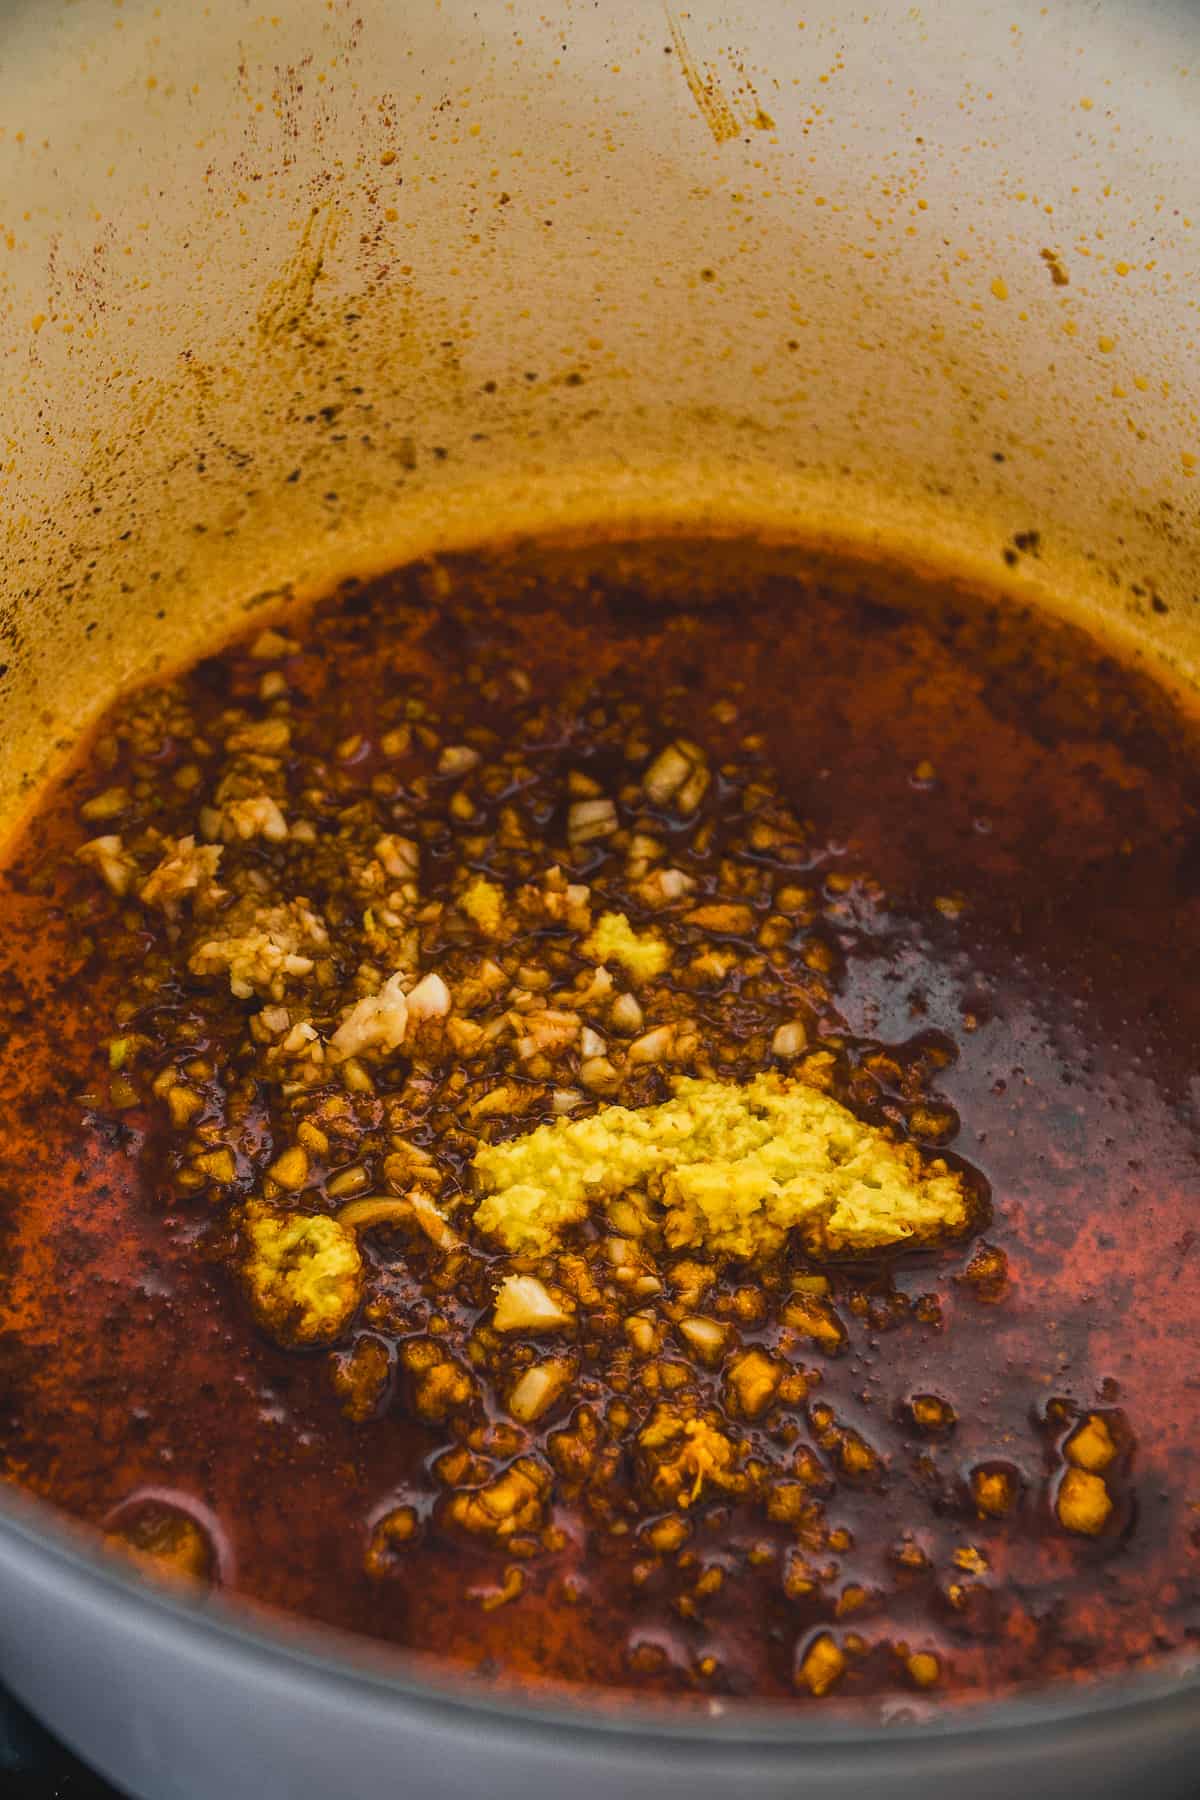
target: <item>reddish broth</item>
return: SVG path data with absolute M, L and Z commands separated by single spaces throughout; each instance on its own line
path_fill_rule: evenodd
M 17 838 L 0 892 L 0 1207 L 6 1276 L 0 1296 L 0 1445 L 7 1478 L 167 1566 L 276 1607 L 524 1682 L 826 1703 L 818 1694 L 972 1696 L 1143 1665 L 1190 1644 L 1200 1623 L 1200 1448 L 1189 1342 L 1200 1299 L 1196 1227 L 1200 1001 L 1200 739 L 1162 693 L 1070 628 L 988 603 L 933 595 L 914 611 L 886 576 L 848 591 L 755 571 L 749 549 L 742 581 L 696 607 L 601 575 L 580 586 L 551 569 L 498 600 L 470 560 L 353 589 L 279 626 L 302 646 L 268 660 L 248 652 L 258 631 L 159 689 L 121 700 Z M 544 865 L 570 858 L 562 800 L 568 771 L 587 770 L 606 793 L 627 780 L 624 738 L 644 731 L 647 757 L 677 736 L 702 747 L 715 776 L 697 820 L 662 819 L 672 858 L 716 883 L 728 795 L 753 780 L 803 829 L 782 862 L 739 841 L 738 857 L 815 894 L 795 936 L 777 943 L 778 983 L 756 1002 L 739 967 L 702 989 L 664 978 L 666 1015 L 699 1018 L 708 1049 L 727 1036 L 732 1075 L 770 1064 L 770 1029 L 801 1002 L 817 1039 L 835 1041 L 846 1103 L 987 1178 L 993 1217 L 970 1243 L 823 1270 L 847 1345 L 835 1355 L 781 1327 L 778 1280 L 759 1315 L 736 1295 L 756 1273 L 723 1267 L 703 1309 L 805 1373 L 804 1394 L 739 1427 L 769 1474 L 738 1496 L 711 1489 L 672 1509 L 640 1498 L 629 1446 L 655 1402 L 637 1363 L 613 1364 L 625 1310 L 582 1327 L 574 1389 L 514 1440 L 499 1385 L 480 1371 L 476 1439 L 488 1478 L 531 1451 L 551 1473 L 534 1549 L 519 1555 L 451 1527 L 434 1461 L 465 1434 L 422 1417 L 399 1355 L 441 1305 L 456 1354 L 488 1308 L 489 1246 L 474 1240 L 469 1280 L 436 1297 L 432 1248 L 384 1231 L 368 1241 L 372 1308 L 333 1347 L 285 1350 L 257 1328 L 230 1266 L 230 1216 L 291 1139 L 279 1094 L 260 1084 L 237 1124 L 235 1182 L 181 1189 L 179 1138 L 150 1080 L 173 1056 L 217 1065 L 261 1004 L 187 972 L 162 916 L 114 894 L 73 852 L 97 832 L 192 831 L 197 799 L 174 775 L 191 763 L 211 782 L 230 706 L 265 717 L 261 680 L 281 671 L 294 730 L 284 769 L 289 821 L 300 816 L 298 758 L 326 765 L 325 798 L 307 809 L 332 834 L 339 809 L 366 804 L 379 831 L 428 818 L 422 897 L 449 893 L 462 853 L 455 834 L 494 841 L 505 796 L 472 791 L 470 818 L 455 820 L 436 759 L 480 730 L 496 734 L 481 766 L 521 735 L 531 773 L 513 785 Z M 333 1211 L 327 1180 L 366 1159 L 377 1191 L 392 1099 L 400 1106 L 413 1070 L 404 1048 L 375 1067 L 350 1139 L 322 1160 L 305 1206 Z M 1096 1536 L 1065 1530 L 1055 1511 L 1072 1436 L 1090 1416 L 1111 1436 L 1110 1514 Z M 582 1488 L 546 1448 L 586 1400 L 600 1420 L 620 1401 L 607 1477 Z M 364 1331 L 383 1346 L 384 1381 L 355 1421 L 330 1367 Z M 580 844 L 572 874 L 630 904 L 618 852 Z M 550 1117 L 549 1090 L 504 1048 L 488 1068 L 534 1094 L 508 1132 Z M 115 824 L 81 822 L 80 805 L 112 784 L 143 793 Z M 809 1513 L 767 1501 L 802 1449 L 809 1453 Z M 174 955 L 174 973 L 118 1025 L 137 968 Z M 300 849 L 257 839 L 226 854 L 272 871 Z M 446 1150 L 449 1196 L 466 1186 L 470 1128 Z M 412 1542 L 370 1543 L 382 1517 L 411 1507 Z M 722 1408 L 721 1373 L 695 1366 L 705 1405 Z M 148 1043 L 118 1069 L 109 1042 L 135 1031 Z M 737 957 L 753 957 L 772 905 L 764 899 Z M 429 1117 L 432 1152 L 443 1121 L 468 1105 L 461 1092 Z M 201 755 L 174 728 L 181 707 L 210 749 Z M 664 1091 L 655 1070 L 629 1089 L 640 1105 Z M 865 1470 L 842 1456 L 845 1431 L 871 1450 Z M 417 727 L 410 750 L 387 757 L 381 739 Z M 219 1077 L 201 1088 L 214 1118 L 226 1093 Z M 842 1659 L 823 1685 L 815 1643 Z M 684 1537 L 651 1533 L 665 1515 L 684 1520 Z M 696 851 L 688 834 L 710 817 L 713 841 Z M 688 1361 L 668 1322 L 663 1356 Z M 455 1060 L 430 1051 L 441 1081 Z

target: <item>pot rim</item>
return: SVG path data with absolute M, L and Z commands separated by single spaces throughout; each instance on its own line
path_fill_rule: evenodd
M 207 1648 L 277 1674 L 299 1676 L 310 1683 L 350 1690 L 369 1704 L 410 1705 L 454 1723 L 552 1742 L 589 1737 L 633 1749 L 674 1744 L 680 1751 L 794 1753 L 797 1749 L 901 1752 L 910 1749 L 1003 1747 L 1021 1733 L 1095 1729 L 1098 1723 L 1127 1737 L 1137 1725 L 1152 1732 L 1177 1728 L 1184 1713 L 1200 1722 L 1200 1654 L 1172 1658 L 1172 1665 L 980 1702 L 961 1702 L 921 1718 L 883 1715 L 854 1719 L 847 1710 L 817 1718 L 777 1705 L 715 1701 L 704 1707 L 662 1699 L 653 1705 L 603 1690 L 582 1690 L 578 1698 L 556 1687 L 542 1700 L 502 1689 L 475 1689 L 470 1673 L 444 1661 L 267 1608 L 244 1608 L 218 1594 L 206 1594 L 203 1608 L 127 1570 L 117 1557 L 98 1554 L 87 1541 L 87 1529 L 42 1501 L 11 1487 L 0 1487 L 0 1547 L 32 1555 L 50 1578 L 85 1585 L 90 1601 L 117 1604 L 133 1624 L 189 1635 L 197 1652 Z

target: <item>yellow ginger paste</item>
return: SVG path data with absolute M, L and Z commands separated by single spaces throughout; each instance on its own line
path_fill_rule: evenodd
M 675 1079 L 673 1099 L 640 1110 L 608 1105 L 587 1118 L 561 1118 L 512 1141 L 479 1149 L 472 1164 L 483 1196 L 475 1214 L 478 1226 L 514 1253 L 544 1254 L 598 1202 L 644 1187 L 661 1206 L 664 1235 L 671 1248 L 695 1247 L 746 1260 L 777 1252 L 789 1231 L 797 1229 L 810 1256 L 849 1254 L 908 1244 L 929 1244 L 960 1236 L 974 1224 L 972 1202 L 960 1176 L 939 1159 L 925 1162 L 913 1146 L 896 1142 L 811 1085 L 764 1073 L 745 1085 L 685 1077 Z

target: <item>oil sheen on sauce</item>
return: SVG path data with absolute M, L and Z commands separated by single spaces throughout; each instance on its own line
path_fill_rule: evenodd
M 532 758 L 546 794 L 573 769 L 609 770 L 592 736 L 625 705 L 654 741 L 700 744 L 715 771 L 744 755 L 805 826 L 804 853 L 791 874 L 817 891 L 830 988 L 822 1032 L 875 1055 L 883 1114 L 900 1118 L 886 1063 L 936 1051 L 931 1105 L 955 1122 L 948 1150 L 987 1180 L 993 1213 L 980 1241 L 827 1271 L 847 1340 L 841 1355 L 803 1354 L 814 1381 L 771 1440 L 826 1464 L 820 1540 L 803 1547 L 815 1581 L 795 1579 L 796 1522 L 715 1492 L 699 1496 L 671 1553 L 648 1540 L 650 1520 L 551 1496 L 558 1535 L 521 1562 L 439 1528 L 433 1462 L 450 1440 L 410 1408 L 397 1381 L 368 1418 L 346 1417 L 324 1351 L 285 1351 L 257 1329 L 225 1257 L 212 1197 L 173 1190 L 161 1109 L 141 1092 L 116 1104 L 108 1049 L 140 928 L 77 860 L 81 802 L 128 772 L 86 749 L 16 842 L 0 894 L 0 1226 L 0 1453 L 7 1478 L 106 1532 L 159 1505 L 196 1521 L 200 1573 L 251 1601 L 452 1660 L 486 1678 L 657 1695 L 724 1695 L 819 1707 L 827 1690 L 797 1673 L 818 1640 L 838 1649 L 834 1702 L 906 1692 L 916 1707 L 1137 1666 L 1188 1648 L 1200 1624 L 1200 1450 L 1190 1336 L 1200 1305 L 1197 1203 L 1200 1001 L 1200 736 L 1159 691 L 1070 628 L 980 600 L 898 597 L 886 574 L 850 587 L 756 572 L 750 550 L 727 592 L 694 604 L 601 572 L 579 581 L 550 566 L 509 585 L 470 559 L 349 590 L 280 628 L 303 646 L 280 664 L 308 740 L 351 743 L 341 798 L 390 793 L 381 742 L 413 698 L 447 745 L 482 725 L 500 741 L 538 705 L 552 723 Z M 1065 1530 L 1056 1509 L 1072 1433 L 1098 1416 L 1115 1447 L 1104 1474 L 1113 1511 L 1096 1536 Z M 178 679 L 201 725 L 262 682 L 248 639 Z M 874 1451 L 871 1479 L 856 1482 L 822 1446 L 820 1405 Z M 421 1522 L 418 1542 L 369 1568 L 372 1529 L 401 1503 Z M 167 783 L 194 753 L 165 735 L 137 774 Z M 270 1163 L 277 1121 L 266 1099 L 245 1128 Z M 987 1473 L 1002 1475 L 1009 1501 L 994 1515 L 980 1501 Z M 573 1417 L 569 1395 L 529 1440 Z M 748 1278 L 734 1268 L 717 1282 L 726 1297 Z M 184 973 L 172 1004 L 193 1005 Z

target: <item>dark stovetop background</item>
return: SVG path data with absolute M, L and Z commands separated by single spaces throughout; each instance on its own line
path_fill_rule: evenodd
M 7 1800 L 124 1800 L 119 1792 L 86 1768 L 50 1735 L 13 1699 L 0 1690 L 0 1794 Z

